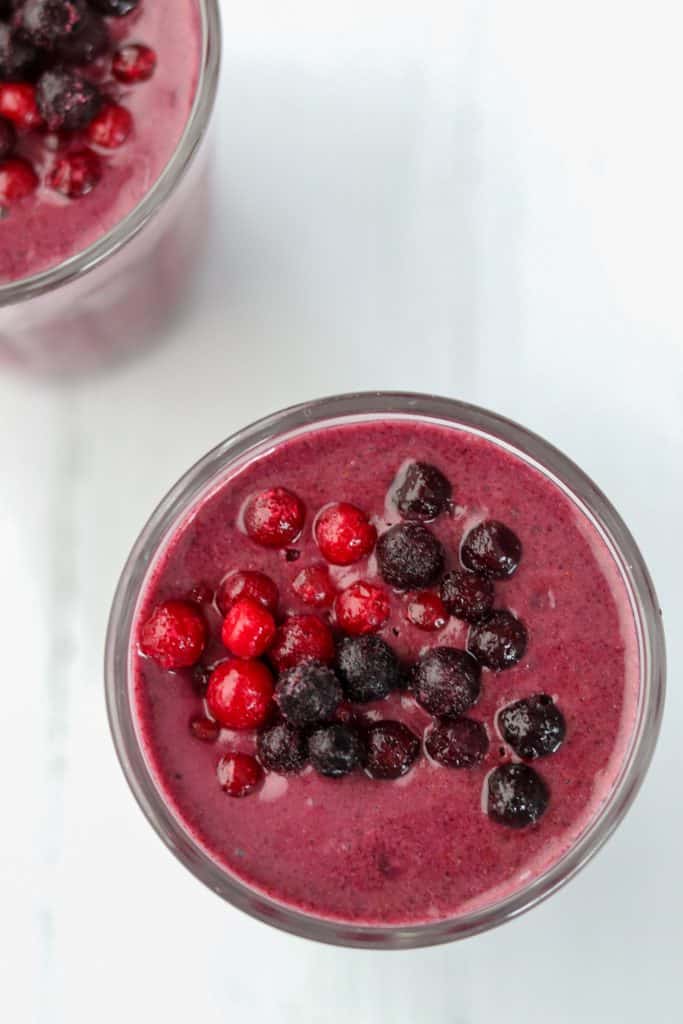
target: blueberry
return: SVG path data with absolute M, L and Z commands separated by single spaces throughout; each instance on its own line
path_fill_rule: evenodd
M 103 54 L 108 49 L 110 42 L 109 32 L 104 21 L 98 14 L 87 11 L 79 31 L 65 38 L 57 47 L 55 53 L 57 58 L 67 64 L 85 65 L 90 63 Z
M 126 15 L 138 6 L 140 0 L 89 0 L 90 5 L 97 9 L 101 14 L 111 17 L 121 17 Z
M 415 462 L 409 464 L 393 494 L 394 500 L 403 519 L 427 521 L 432 520 L 448 508 L 452 492 L 451 484 L 436 466 L 421 462 Z
M 513 531 L 503 524 L 494 520 L 486 520 L 471 530 L 463 540 L 460 554 L 463 565 L 468 569 L 496 579 L 503 579 L 512 575 L 518 568 L 522 552 L 521 542 Z
M 57 67 L 43 72 L 37 82 L 37 101 L 39 109 L 50 131 L 64 130 L 73 131 L 86 127 L 99 111 L 102 101 L 99 91 L 95 86 L 76 72 L 67 70 L 61 67 Z
M 290 724 L 301 727 L 331 719 L 344 696 L 341 685 L 333 670 L 317 661 L 309 660 L 300 663 L 282 672 L 275 688 L 274 698 L 282 714 Z
M 468 636 L 468 649 L 471 655 L 487 668 L 495 670 L 501 670 L 512 667 L 524 656 L 527 645 L 527 633 L 523 623 L 508 611 L 499 610 L 493 612 L 482 622 L 471 627 Z
M 521 828 L 538 821 L 547 809 L 550 794 L 546 783 L 534 769 L 524 764 L 506 763 L 493 770 L 487 780 L 487 813 L 493 821 L 514 828 Z
M 481 722 L 465 717 L 459 718 L 441 718 L 428 731 L 425 738 L 425 747 L 430 756 L 439 763 L 447 767 L 458 768 L 468 768 L 476 766 L 482 762 L 488 751 L 489 743 L 485 727 Z
M 396 524 L 378 539 L 376 550 L 379 571 L 383 579 L 392 587 L 403 590 L 427 587 L 439 577 L 444 565 L 444 550 L 439 540 L 425 527 L 418 523 Z
M 265 769 L 279 773 L 287 774 L 300 772 L 306 764 L 307 758 L 307 747 L 303 733 L 298 729 L 285 722 L 279 722 L 257 735 L 257 748 L 258 758 Z
M 84 0 L 26 0 L 19 16 L 19 24 L 22 36 L 35 46 L 48 52 L 53 52 L 70 38 L 79 34 L 90 13 Z
M 479 698 L 481 686 L 480 679 L 480 668 L 476 661 L 465 651 L 450 647 L 436 647 L 425 653 L 417 663 L 413 670 L 412 689 L 419 704 L 433 715 L 446 716 L 459 716 L 475 704 Z
M 0 22 L 0 80 L 7 81 L 24 81 L 31 79 L 37 69 L 39 61 L 38 51 L 29 42 L 22 39 L 6 24 Z
M 473 622 L 477 622 L 486 616 L 492 607 L 494 596 L 494 586 L 490 579 L 477 573 L 459 570 L 454 570 L 446 574 L 441 582 L 440 596 L 450 614 L 458 618 Z
M 363 756 L 363 744 L 359 731 L 352 726 L 336 723 L 316 728 L 308 738 L 308 751 L 311 762 L 318 773 L 330 777 L 339 777 L 349 774 L 362 764 Z
M 356 637 L 348 637 L 342 640 L 337 649 L 337 668 L 347 696 L 351 701 L 363 703 L 385 698 L 390 691 L 398 687 L 400 680 L 400 666 L 395 654 L 385 641 L 373 634 Z
M 0 160 L 5 160 L 13 151 L 17 140 L 16 132 L 12 124 L 4 118 L 0 118 Z
M 527 759 L 533 759 L 554 753 L 563 742 L 566 731 L 564 716 L 551 697 L 545 694 L 537 694 L 509 705 L 499 712 L 498 721 L 501 734 L 518 756 Z
M 393 779 L 403 776 L 408 772 L 419 755 L 420 745 L 419 739 L 407 726 L 400 722 L 387 720 L 374 723 L 370 726 L 365 735 L 365 771 L 371 777 L 377 779 Z

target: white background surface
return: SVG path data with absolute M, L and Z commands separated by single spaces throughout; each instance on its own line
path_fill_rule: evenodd
M 0 770 L 4 825 L 0 847 L 0 1017 L 9 1024 L 137 1021 L 361 1024 L 679 1021 L 682 926 L 681 725 L 683 379 L 680 239 L 683 235 L 680 28 L 674 3 L 423 2 L 321 4 L 252 0 L 227 11 L 224 67 L 216 126 L 215 218 L 210 252 L 196 299 L 163 348 L 97 379 L 55 388 L 10 376 L 0 377 L 0 628 L 2 655 Z M 101 674 L 103 633 L 113 588 L 128 549 L 152 506 L 189 463 L 237 427 L 280 406 L 325 393 L 375 387 L 435 391 L 491 406 L 545 435 L 581 464 L 621 509 L 651 566 L 668 624 L 670 688 L 663 733 L 651 773 L 632 812 L 603 852 L 570 886 L 525 918 L 471 941 L 430 950 L 389 954 L 320 947 L 270 930 L 223 905 L 171 858 L 137 810 L 115 760 L 105 721 Z

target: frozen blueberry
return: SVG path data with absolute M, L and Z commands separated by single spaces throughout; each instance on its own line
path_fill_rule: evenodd
M 494 586 L 490 579 L 477 573 L 459 570 L 454 570 L 446 574 L 441 582 L 440 596 L 450 614 L 457 618 L 466 620 L 470 622 L 477 622 L 486 616 L 492 607 L 494 596 Z
M 521 828 L 538 821 L 547 809 L 550 794 L 547 785 L 539 774 L 532 768 L 524 764 L 506 763 L 493 770 L 487 780 L 487 813 L 493 821 L 514 828 Z
M 518 568 L 522 552 L 521 542 L 514 532 L 500 522 L 493 520 L 486 520 L 471 530 L 463 540 L 460 554 L 463 565 L 468 569 L 496 579 L 503 579 L 512 575 Z
M 396 524 L 378 539 L 376 550 L 379 571 L 383 579 L 391 586 L 399 590 L 420 589 L 434 583 L 441 573 L 445 559 L 443 547 L 435 535 L 419 523 Z
M 275 687 L 274 698 L 282 714 L 290 724 L 300 727 L 331 719 L 344 696 L 340 682 L 332 669 L 316 661 L 304 661 L 286 670 L 281 674 Z
M 0 21 L 0 81 L 26 81 L 32 78 L 38 66 L 39 60 L 38 50 L 27 41 L 23 39 L 6 24 Z
M 441 718 L 428 731 L 425 738 L 425 748 L 433 759 L 444 766 L 455 768 L 469 768 L 480 764 L 488 751 L 489 743 L 485 726 L 481 722 L 465 717 L 459 718 Z
M 346 694 L 351 701 L 363 703 L 385 698 L 390 691 L 398 687 L 400 679 L 400 666 L 397 658 L 390 646 L 381 638 L 371 635 L 343 638 L 337 649 L 337 668 Z
M 86 65 L 98 58 L 107 50 L 110 40 L 108 29 L 102 17 L 88 10 L 79 31 L 68 36 L 56 46 L 55 53 L 58 60 L 68 64 Z
M 471 626 L 468 636 L 468 651 L 481 664 L 490 669 L 501 670 L 512 667 L 524 656 L 527 645 L 527 632 L 524 624 L 508 611 L 498 610 L 493 612 L 482 622 Z
M 393 493 L 394 500 L 403 519 L 411 520 L 431 521 L 448 508 L 452 492 L 451 484 L 436 466 L 421 462 L 413 462 L 408 465 Z
M 73 131 L 86 127 L 99 111 L 102 101 L 100 94 L 96 86 L 77 73 L 58 66 L 42 73 L 37 83 L 37 101 L 38 107 L 50 131 L 64 130 Z
M 518 756 L 528 760 L 554 753 L 563 742 L 566 731 L 564 716 L 551 697 L 545 694 L 537 694 L 528 698 L 520 700 L 504 708 L 499 712 L 498 721 L 501 734 Z
M 446 716 L 458 716 L 473 706 L 479 698 L 481 686 L 480 677 L 480 668 L 476 661 L 465 651 L 450 647 L 436 647 L 426 652 L 419 660 L 413 669 L 412 688 L 418 703 L 433 715 Z
M 19 26 L 23 37 L 35 46 L 42 50 L 53 52 L 72 37 L 79 34 L 91 13 L 84 0 L 26 0 L 19 14 Z
M 285 774 L 299 773 L 307 763 L 307 748 L 305 738 L 302 732 L 298 729 L 285 722 L 278 722 L 258 735 L 257 742 L 258 759 L 267 770 Z
M 397 721 L 388 720 L 374 723 L 367 730 L 365 736 L 365 771 L 371 777 L 377 779 L 395 779 L 407 773 L 419 755 L 420 745 L 419 739 L 406 725 Z
M 311 762 L 316 771 L 324 776 L 337 777 L 349 774 L 361 765 L 363 758 L 363 744 L 359 731 L 351 725 L 336 723 L 316 728 L 311 734 L 308 741 L 308 751 Z
M 140 0 L 89 0 L 89 4 L 102 14 L 109 17 L 121 17 L 126 15 L 138 6 Z

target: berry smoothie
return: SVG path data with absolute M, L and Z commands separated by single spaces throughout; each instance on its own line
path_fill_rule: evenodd
M 53 267 L 88 248 L 123 220 L 151 189 L 174 153 L 190 115 L 197 87 L 201 57 L 201 25 L 196 0 L 168 0 L 163 4 L 145 0 L 7 0 L 0 5 L 0 274 L 0 284 L 17 281 Z
M 561 859 L 600 812 L 615 785 L 632 737 L 641 683 L 637 636 L 628 587 L 600 534 L 566 492 L 541 472 L 487 436 L 431 420 L 379 417 L 301 430 L 232 467 L 177 527 L 149 571 L 136 609 L 130 654 L 131 701 L 137 736 L 161 797 L 195 843 L 231 876 L 288 908 L 322 919 L 362 926 L 417 925 L 456 918 L 519 891 Z

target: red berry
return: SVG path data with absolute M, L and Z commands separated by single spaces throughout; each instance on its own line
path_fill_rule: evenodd
M 439 596 L 429 591 L 419 591 L 408 596 L 407 615 L 410 622 L 419 628 L 428 631 L 434 631 L 442 629 L 448 621 L 448 612 L 443 602 Z
M 271 673 L 264 664 L 256 660 L 241 661 L 236 659 L 230 659 L 217 666 L 210 677 L 206 695 L 207 705 L 212 716 L 223 726 L 233 729 L 254 729 L 261 725 L 266 719 L 270 709 L 273 692 L 273 681 Z
M 227 794 L 234 797 L 243 797 L 249 794 L 259 783 L 263 777 L 263 770 L 255 758 L 249 755 L 241 753 L 228 753 L 222 757 L 217 766 L 217 775 L 219 783 Z
M 274 637 L 276 628 L 274 619 L 270 612 L 258 602 L 249 597 L 241 597 L 233 604 L 224 620 L 221 633 L 222 642 L 229 651 L 241 658 L 257 657 L 264 653 L 270 645 Z
M 319 514 L 315 526 L 315 535 L 318 546 L 325 559 L 335 565 L 349 565 L 370 554 L 375 544 L 377 537 L 376 529 L 369 521 L 365 513 L 353 505 L 343 502 L 328 506 Z
M 100 180 L 102 171 L 100 158 L 91 150 L 85 148 L 67 153 L 58 159 L 47 180 L 48 186 L 70 198 L 78 198 L 86 195 L 93 189 Z
M 353 635 L 362 635 L 376 632 L 388 619 L 390 612 L 390 604 L 388 595 L 383 589 L 364 581 L 357 581 L 338 595 L 335 601 L 335 612 L 338 624 L 346 633 Z
M 295 578 L 292 583 L 292 589 L 303 603 L 317 607 L 325 607 L 332 604 L 336 592 L 326 567 L 322 565 L 314 565 L 303 569 Z
M 0 84 L 0 115 L 10 121 L 18 128 L 24 130 L 34 129 L 41 125 L 42 118 L 37 105 L 35 88 L 31 84 L 20 82 L 6 82 Z
M 204 715 L 196 715 L 190 721 L 190 731 L 194 737 L 204 742 L 216 742 L 220 733 L 220 724 Z
M 329 626 L 316 616 L 304 614 L 288 617 L 276 632 L 274 641 L 269 652 L 269 657 L 277 670 L 281 672 L 306 660 L 314 660 L 327 664 L 332 662 L 335 654 L 334 641 Z
M 120 147 L 130 135 L 133 125 L 132 115 L 126 108 L 118 104 L 110 103 L 105 105 L 90 123 L 87 132 L 90 143 L 109 149 Z
M 235 601 L 242 597 L 248 597 L 257 601 L 274 615 L 277 609 L 279 594 L 277 586 L 269 577 L 258 571 L 245 570 L 232 573 L 221 581 L 216 596 L 218 607 L 225 616 Z
M 268 547 L 283 547 L 295 540 L 301 532 L 305 516 L 305 509 L 299 498 L 285 488 L 277 487 L 263 491 L 248 500 L 244 514 L 244 520 L 247 533 L 258 544 Z
M 11 158 L 0 163 L 0 202 L 10 202 L 25 198 L 35 190 L 38 184 L 38 179 L 30 164 L 25 160 L 17 158 Z
M 206 640 L 206 628 L 203 618 L 195 606 L 182 600 L 169 600 L 158 605 L 143 626 L 140 635 L 140 647 L 143 653 L 152 659 L 164 669 L 177 669 L 194 665 L 202 654 Z
M 128 44 L 119 48 L 114 55 L 112 62 L 112 74 L 118 81 L 128 84 L 146 81 L 152 77 L 156 66 L 156 54 L 150 47 L 140 44 Z

